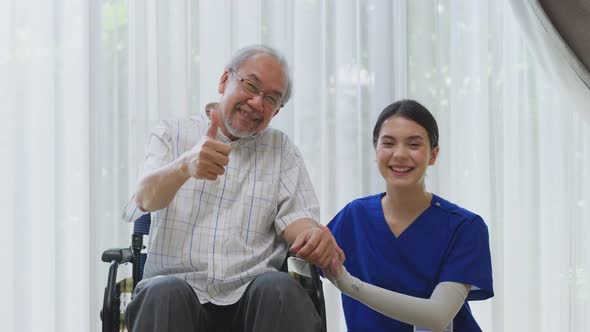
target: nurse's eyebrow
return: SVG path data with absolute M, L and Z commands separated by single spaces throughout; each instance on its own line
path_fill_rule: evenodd
M 424 137 L 423 137 L 419 135 L 413 135 L 415 136 L 410 136 L 404 139 L 409 140 L 424 140 Z M 397 139 L 393 136 L 389 135 L 384 135 L 379 138 L 384 139 L 391 139 L 395 140 Z

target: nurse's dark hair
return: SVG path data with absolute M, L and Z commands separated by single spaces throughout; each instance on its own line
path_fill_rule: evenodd
M 438 146 L 439 133 L 437 124 L 435 119 L 428 109 L 416 101 L 408 99 L 400 100 L 388 106 L 382 111 L 377 120 L 373 132 L 373 144 L 376 148 L 381 129 L 384 121 L 394 116 L 400 116 L 415 122 L 424 128 L 427 132 L 431 150 Z

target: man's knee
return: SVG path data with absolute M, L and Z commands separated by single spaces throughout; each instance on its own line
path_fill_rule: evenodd
M 143 297 L 143 301 L 150 300 L 163 301 L 167 299 L 173 299 L 177 300 L 181 298 L 189 296 L 190 297 L 195 296 L 191 286 L 183 280 L 172 276 L 160 276 L 143 280 L 136 286 L 132 299 L 136 297 Z
M 262 331 L 320 331 L 321 321 L 318 311 L 316 311 L 310 296 L 307 293 L 292 276 L 287 273 L 281 272 L 267 272 L 255 278 L 249 288 L 246 295 L 248 303 L 246 313 L 246 318 L 249 318 L 253 328 L 245 330 Z
M 262 274 L 254 279 L 250 287 L 256 296 L 261 296 L 265 298 L 271 298 L 274 300 L 281 300 L 296 301 L 300 300 L 304 297 L 308 297 L 305 291 L 297 282 L 294 278 L 287 273 L 281 272 L 268 272 L 263 274 Z
M 161 276 L 143 280 L 136 286 L 131 301 L 128 305 L 125 314 L 125 320 L 130 331 L 151 331 L 184 330 L 185 326 L 195 326 L 196 314 L 199 304 L 195 294 L 190 285 L 183 280 L 175 277 L 167 276 Z M 182 329 L 171 329 L 172 326 L 182 326 Z M 171 316 L 175 316 L 174 320 L 170 321 Z

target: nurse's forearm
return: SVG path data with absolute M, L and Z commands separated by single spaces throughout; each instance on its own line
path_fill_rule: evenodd
M 344 293 L 354 298 L 375 310 L 391 318 L 413 325 L 427 328 L 433 331 L 442 331 L 455 316 L 462 306 L 468 294 L 468 290 L 463 284 L 452 282 L 443 282 L 437 285 L 429 299 L 420 298 L 407 295 L 381 288 L 362 281 L 351 275 L 344 269 L 337 278 L 333 278 L 329 271 L 325 271 L 330 280 Z

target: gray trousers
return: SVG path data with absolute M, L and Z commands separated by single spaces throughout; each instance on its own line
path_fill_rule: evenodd
M 169 276 L 157 277 L 141 281 L 137 286 L 125 313 L 125 321 L 130 332 L 206 331 L 222 332 L 249 331 L 255 332 L 276 331 L 286 332 L 293 331 L 320 331 L 321 320 L 310 298 L 302 287 L 289 274 L 282 272 L 268 272 L 258 276 L 252 281 L 239 301 L 234 304 L 226 306 L 219 306 L 209 303 L 201 304 L 191 287 L 184 280 Z

